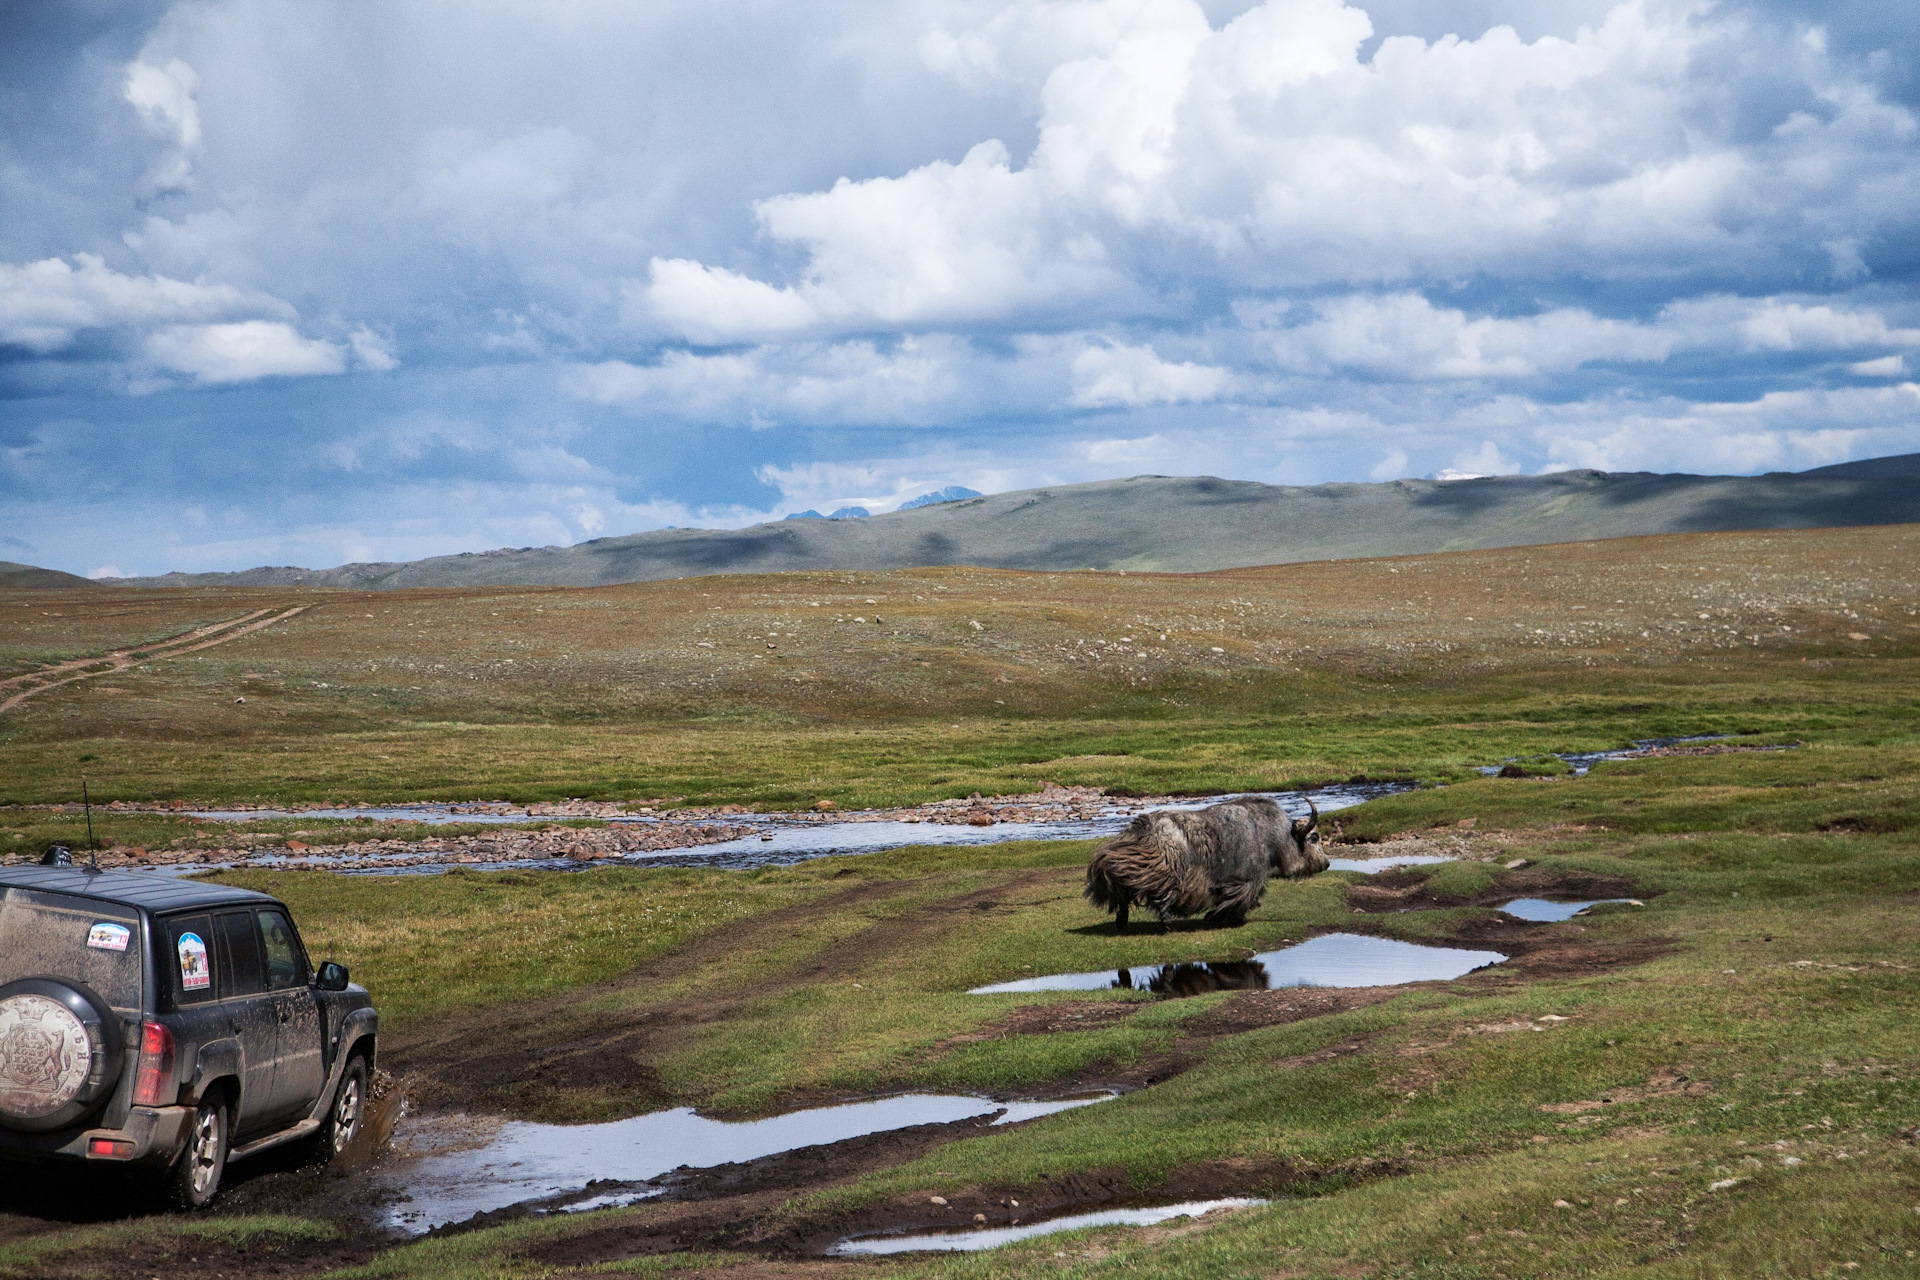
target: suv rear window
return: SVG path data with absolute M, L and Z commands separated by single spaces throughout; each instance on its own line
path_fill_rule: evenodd
M 142 1007 L 142 959 L 145 945 L 138 913 L 125 908 L 57 894 L 10 887 L 0 899 L 0 985 L 28 977 L 43 976 L 81 981 L 90 987 L 116 1009 L 138 1013 Z

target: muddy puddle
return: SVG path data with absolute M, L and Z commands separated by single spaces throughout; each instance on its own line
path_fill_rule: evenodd
M 1005 1227 L 984 1227 L 967 1231 L 856 1238 L 841 1241 L 828 1249 L 828 1255 L 841 1257 L 892 1254 L 916 1251 L 978 1251 L 1044 1235 L 1101 1226 L 1151 1226 L 1183 1217 L 1198 1218 L 1216 1210 L 1261 1206 L 1268 1201 L 1248 1198 L 1229 1198 L 1146 1208 L 1106 1210 Z
M 603 1124 L 557 1125 L 517 1121 L 460 1123 L 457 1118 L 442 1118 L 397 1135 L 399 1158 L 379 1176 L 390 1227 L 413 1234 L 525 1202 L 546 1201 L 554 1211 L 571 1212 L 633 1203 L 660 1192 L 642 1184 L 680 1167 L 709 1168 L 898 1129 L 992 1116 L 994 1125 L 1010 1124 L 1112 1099 L 1116 1093 L 1100 1092 L 1050 1100 L 1002 1101 L 967 1095 L 904 1095 L 799 1111 L 755 1121 L 720 1121 L 680 1108 Z M 595 1183 L 594 1195 L 577 1196 Z
M 1638 900 L 1626 898 L 1608 898 L 1595 900 L 1562 902 L 1543 899 L 1517 899 L 1497 907 L 1501 912 L 1519 919 L 1535 923 L 1554 923 L 1566 921 L 1597 905 L 1620 903 L 1639 905 Z
M 1335 933 L 1238 961 L 1182 963 L 1091 972 L 1056 974 L 973 988 L 971 995 L 1056 990 L 1139 990 L 1177 997 L 1221 990 L 1255 990 L 1294 987 L 1359 988 L 1453 979 L 1509 958 L 1503 953 L 1423 945 L 1361 935 Z

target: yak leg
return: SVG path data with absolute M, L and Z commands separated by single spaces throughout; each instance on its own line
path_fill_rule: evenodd
M 1162 928 L 1162 933 L 1170 932 L 1171 916 L 1168 910 L 1161 908 L 1158 913 Z
M 1124 901 L 1117 906 L 1116 913 L 1116 932 L 1124 933 L 1127 929 L 1129 914 L 1129 903 Z

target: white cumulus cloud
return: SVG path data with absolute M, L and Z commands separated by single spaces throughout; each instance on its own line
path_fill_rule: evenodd
M 247 314 L 289 315 L 292 309 L 274 298 L 226 285 L 192 283 L 159 276 L 137 276 L 115 272 L 97 254 L 77 253 L 71 264 L 58 257 L 20 265 L 0 263 L 0 343 L 18 345 L 42 355 L 70 346 L 82 330 L 209 320 Z
M 661 324 L 704 341 L 809 326 L 917 325 L 1048 317 L 1064 307 L 1150 311 L 1166 268 L 1258 289 L 1484 272 L 1498 279 L 1557 270 L 1569 260 L 1604 261 L 1610 275 L 1660 277 L 1679 259 L 1704 269 L 1771 268 L 1781 253 L 1828 255 L 1805 237 L 1809 218 L 1867 235 L 1881 214 L 1865 190 L 1919 178 L 1911 114 L 1847 83 L 1820 47 L 1759 30 L 1739 12 L 1689 4 L 1624 4 L 1574 38 L 1526 41 L 1500 26 L 1473 40 L 1388 37 L 1366 63 L 1357 54 L 1373 27 L 1365 13 L 1332 0 L 1267 0 L 1215 30 L 1192 0 L 1128 0 L 1044 17 L 1022 4 L 967 29 L 941 28 L 921 42 L 928 62 L 970 82 L 999 77 L 1037 22 L 1059 55 L 1039 94 L 1038 144 L 1022 164 L 998 141 L 981 141 L 958 165 L 939 160 L 894 177 L 841 180 L 825 191 L 769 197 L 755 208 L 767 236 L 806 251 L 806 265 L 785 285 L 687 260 L 656 260 L 649 296 Z M 1739 80 L 1785 79 L 1809 106 L 1763 137 L 1744 133 Z M 1531 364 L 1528 354 L 1477 356 L 1472 347 L 1503 344 L 1498 328 L 1464 336 L 1459 367 Z M 1525 348 L 1554 345 L 1538 324 Z M 1708 62 L 1722 69 L 1710 83 L 1696 69 Z
M 1210 401 L 1219 398 L 1229 386 L 1232 376 L 1230 369 L 1187 362 L 1175 363 L 1162 360 L 1150 346 L 1133 346 L 1117 343 L 1090 345 L 1072 359 L 1073 390 L 1072 403 L 1085 407 L 1130 406 Z
M 228 383 L 279 375 L 341 374 L 346 368 L 346 352 L 336 344 L 302 337 L 292 326 L 281 322 L 256 320 L 224 324 L 169 326 L 149 336 L 145 353 L 162 368 L 191 375 L 202 383 Z

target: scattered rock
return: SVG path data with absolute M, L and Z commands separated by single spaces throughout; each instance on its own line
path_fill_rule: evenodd
M 1470 817 L 1457 821 L 1456 826 L 1462 830 L 1473 830 L 1477 824 L 1477 817 Z
M 945 1206 L 949 1203 L 946 1198 L 941 1196 L 936 1195 L 929 1198 L 929 1202 L 934 1205 L 939 1206 Z
M 1738 1178 L 1727 1178 L 1710 1183 L 1708 1191 L 1719 1191 L 1731 1188 L 1739 1183 L 1742 1180 Z
M 816 802 L 812 807 L 816 811 L 825 812 L 834 810 L 838 808 L 837 804 L 830 800 L 823 799 Z
M 1573 1207 L 1571 1203 L 1564 1199 L 1556 1199 L 1553 1203 L 1553 1207 L 1560 1209 L 1565 1209 L 1569 1210 Z
M 971 812 L 968 818 L 968 826 L 994 826 L 994 817 L 984 809 Z
M 1524 858 L 1515 858 L 1505 863 L 1505 869 L 1512 870 L 1520 870 L 1532 865 L 1531 860 Z

